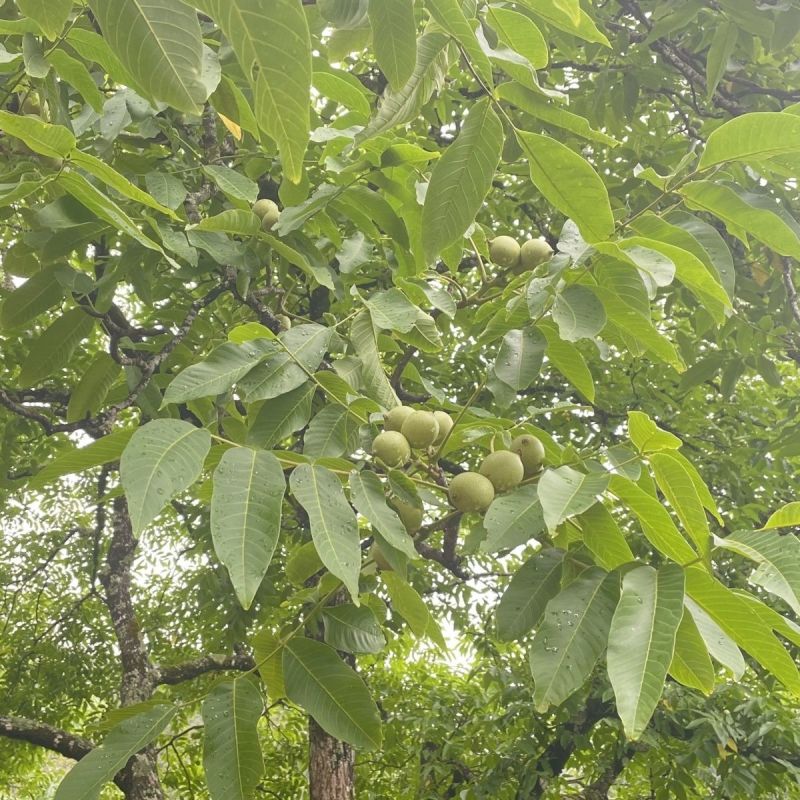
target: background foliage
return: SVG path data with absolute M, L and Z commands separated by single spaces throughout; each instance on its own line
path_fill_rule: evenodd
M 151 0 L 19 0 L 1 4 L 0 241 L 2 252 L 1 494 L 0 791 L 6 797 L 49 796 L 62 800 L 123 792 L 130 797 L 306 797 L 307 714 L 329 735 L 355 747 L 358 797 L 484 797 L 796 797 L 800 582 L 797 414 L 800 310 L 795 285 L 800 89 L 796 76 L 800 6 L 794 3 L 525 0 L 495 3 L 449 0 Z M 539 436 L 548 455 L 544 471 L 495 499 L 485 516 L 453 513 L 446 484 L 522 433 Z M 390 472 L 369 454 L 385 412 L 400 403 L 447 411 L 457 424 L 441 446 Z M 488 242 L 497 235 L 546 240 L 556 255 L 531 271 L 491 262 Z M 425 509 L 421 529 L 407 531 L 386 499 Z M 251 207 L 261 197 L 281 207 L 278 223 L 265 229 Z M 44 751 L 79 761 L 71 771 Z M 393 569 L 375 561 L 374 541 Z

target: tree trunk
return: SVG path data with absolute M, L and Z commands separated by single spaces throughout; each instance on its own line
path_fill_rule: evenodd
M 347 744 L 327 734 L 313 719 L 309 717 L 309 774 L 310 800 L 354 800 L 354 750 Z
M 138 542 L 133 535 L 127 504 L 123 498 L 117 498 L 113 503 L 112 534 L 105 565 L 99 576 L 105 591 L 104 601 L 109 611 L 119 647 L 122 676 L 120 698 L 122 706 L 135 704 L 151 698 L 155 685 L 155 674 L 137 618 L 131 592 L 131 567 Z M 157 768 L 156 750 L 151 746 L 131 758 L 119 776 L 126 800 L 164 800 Z
M 309 780 L 310 800 L 354 800 L 355 795 L 354 784 L 354 751 L 350 745 L 331 736 L 320 727 L 313 718 L 309 717 Z M 340 605 L 346 601 L 346 592 L 340 589 L 329 601 L 330 606 Z M 355 664 L 354 656 L 342 653 L 338 655 L 352 668 Z M 320 628 L 309 632 L 311 636 L 321 641 L 324 637 Z

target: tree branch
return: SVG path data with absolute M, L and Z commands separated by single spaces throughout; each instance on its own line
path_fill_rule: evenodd
M 158 685 L 173 685 L 194 679 L 207 673 L 227 670 L 248 671 L 255 667 L 255 662 L 252 656 L 245 654 L 238 654 L 227 656 L 212 655 L 204 656 L 192 661 L 176 665 L 155 667 L 154 674 L 154 682 Z
M 798 301 L 798 293 L 793 281 L 792 270 L 792 265 L 790 259 L 784 258 L 782 266 L 783 280 L 787 293 L 790 308 L 792 315 L 797 323 L 800 324 L 800 304 Z
M 0 716 L 0 736 L 43 747 L 70 759 L 79 760 L 89 753 L 95 746 L 91 741 L 58 728 L 37 721 L 22 717 Z

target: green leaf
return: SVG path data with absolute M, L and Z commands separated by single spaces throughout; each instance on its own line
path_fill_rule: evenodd
M 299 183 L 303 174 L 303 161 L 309 137 L 310 88 L 312 75 L 310 34 L 302 5 L 294 0 L 272 0 L 268 4 L 258 0 L 196 0 L 194 4 L 216 21 L 233 47 L 240 65 L 253 90 L 255 101 L 255 111 L 259 126 L 276 142 L 281 155 L 283 174 L 293 183 Z
M 119 459 L 127 444 L 134 433 L 134 429 L 121 429 L 90 443 L 84 447 L 68 449 L 57 456 L 28 481 L 27 488 L 32 491 L 40 490 L 61 477 L 80 473 L 92 468 L 113 462 Z
M 713 691 L 715 680 L 715 672 L 705 643 L 691 614 L 685 609 L 676 636 L 674 653 L 669 669 L 669 674 L 680 683 L 687 687 L 697 689 L 708 695 Z
M 606 188 L 601 178 L 594 169 L 585 159 L 563 144 L 550 137 L 516 129 L 517 138 L 528 162 L 532 181 L 550 204 L 575 222 L 584 240 L 589 243 L 599 242 L 610 238 L 614 231 L 614 221 Z
M 201 80 L 202 66 L 202 41 L 199 21 L 194 9 L 180 0 L 91 0 L 90 5 L 97 18 L 106 41 L 129 73 L 135 78 L 137 91 L 150 99 L 163 101 L 181 111 L 198 114 L 209 93 Z
M 334 69 L 326 64 L 320 64 L 314 62 L 315 70 L 312 77 L 313 87 L 326 97 L 336 100 L 340 104 L 368 118 L 371 113 L 370 93 L 365 88 L 351 73 L 341 70 Z M 413 44 L 416 49 L 416 39 Z
M 497 6 L 489 6 L 487 10 L 487 19 L 502 41 L 509 45 L 514 51 L 528 60 L 534 69 L 543 69 L 548 65 L 549 55 L 547 42 L 539 29 L 529 17 L 515 11 Z M 499 89 L 510 84 L 501 84 Z
M 530 667 L 535 682 L 534 701 L 537 712 L 544 712 L 552 705 L 558 705 L 584 684 L 607 644 L 608 633 L 619 593 L 619 578 L 596 567 L 586 570 L 562 591 L 547 603 L 543 620 L 536 632 L 530 653 Z
M 800 238 L 797 231 L 775 211 L 753 205 L 747 198 L 729 186 L 718 182 L 704 181 L 694 181 L 682 187 L 679 191 L 690 208 L 708 212 L 722 220 L 731 233 L 735 234 L 738 229 L 742 229 L 780 254 L 800 260 Z
M 761 530 L 768 530 L 776 528 L 800 526 L 800 501 L 795 501 L 785 505 L 773 513 L 769 518 Z
M 172 403 L 181 403 L 198 398 L 218 395 L 227 391 L 239 380 L 246 375 L 264 358 L 275 351 L 276 345 L 267 339 L 256 339 L 239 344 L 228 342 L 221 345 L 211 352 L 206 359 L 183 370 L 169 385 L 164 395 L 162 406 Z
M 781 636 L 796 645 L 800 645 L 800 625 L 788 619 L 746 590 L 738 589 L 732 589 L 733 593 L 747 602 L 753 611 L 772 629 Z
M 281 640 L 267 628 L 262 628 L 251 639 L 252 648 L 259 675 L 266 687 L 270 699 L 274 701 L 285 697 L 285 688 L 283 676 L 282 650 L 284 645 Z
M 76 140 L 72 132 L 65 127 L 46 123 L 35 117 L 14 114 L 0 110 L 0 130 L 9 135 L 21 140 L 34 152 L 53 158 L 66 158 L 74 148 Z
M 667 511 L 657 499 L 643 490 L 634 482 L 620 475 L 613 475 L 610 481 L 609 488 L 636 516 L 648 541 L 660 552 L 677 563 L 686 564 L 695 561 L 698 556 L 681 534 Z
M 272 447 L 283 439 L 306 426 L 311 416 L 311 407 L 316 387 L 310 381 L 281 396 L 264 402 L 253 420 L 247 435 L 247 444 L 267 449 Z
M 281 333 L 278 337 L 282 350 L 271 356 L 263 363 L 251 370 L 239 382 L 239 387 L 245 394 L 248 402 L 273 398 L 293 390 L 304 383 L 319 366 L 328 347 L 332 333 L 331 329 L 315 324 L 303 324 Z
M 486 85 L 493 86 L 493 73 L 490 61 L 484 53 L 477 40 L 473 21 L 467 19 L 465 15 L 459 0 L 426 0 L 426 7 L 433 19 L 447 31 L 459 44 L 463 49 L 472 67 L 480 76 Z
M 507 385 L 516 390 L 526 389 L 539 374 L 542 364 L 546 343 L 540 332 L 535 327 L 529 327 L 522 330 L 511 330 L 504 337 L 495 360 L 493 368 L 494 374 Z
M 386 502 L 383 485 L 376 474 L 367 470 L 353 470 L 350 474 L 349 482 L 352 502 L 356 509 L 383 537 L 392 547 L 402 552 L 411 559 L 416 558 L 417 554 L 413 542 L 400 518 Z
M 734 642 L 700 606 L 687 596 L 685 600 L 686 611 L 690 614 L 707 649 L 713 658 L 730 671 L 735 679 L 740 680 L 745 671 L 746 665 L 741 652 Z
M 75 172 L 63 171 L 59 176 L 57 183 L 91 212 L 147 248 L 163 254 L 163 250 L 158 243 L 146 236 L 117 204 L 90 183 L 81 175 Z
M 680 247 L 659 240 L 636 236 L 625 240 L 625 245 L 641 246 L 659 252 L 671 261 L 675 268 L 675 276 L 704 303 L 708 298 L 719 303 L 725 308 L 731 309 L 731 302 L 727 293 L 719 281 L 718 276 L 713 274 L 696 255 Z M 715 315 L 718 321 L 723 321 L 725 315 Z
M 95 800 L 100 797 L 101 788 L 114 777 L 126 764 L 131 756 L 139 752 L 156 739 L 174 717 L 177 709 L 170 705 L 157 705 L 139 714 L 124 720 L 112 729 L 103 742 L 74 765 L 61 782 L 55 794 L 55 800 Z
M 64 290 L 55 278 L 53 270 L 47 269 L 36 273 L 27 280 L 7 297 L 0 306 L 0 328 L 9 329 L 24 325 L 60 302 L 64 294 Z
M 21 199 L 23 199 L 46 186 L 56 175 L 52 175 L 40 180 L 21 181 L 17 183 L 0 185 L 0 208 L 9 205 Z
M 321 727 L 334 737 L 349 743 L 359 749 L 369 750 L 380 747 L 382 735 L 380 717 L 377 708 L 361 678 L 341 660 L 334 649 L 323 643 L 304 638 L 292 638 L 287 642 L 283 654 L 283 667 L 287 697 L 307 711 Z
M 324 467 L 305 464 L 301 464 L 293 470 L 290 480 L 291 492 L 308 514 L 312 538 L 321 560 L 331 573 L 342 581 L 350 593 L 355 603 L 358 604 L 358 579 L 361 563 L 361 552 L 358 526 L 356 516 L 346 499 L 340 482 L 337 476 Z
M 112 386 L 122 372 L 122 367 L 105 352 L 99 352 L 95 357 L 71 393 L 67 410 L 67 422 L 74 422 L 82 419 L 96 412 L 103 404 Z
M 94 327 L 94 319 L 88 315 L 80 308 L 71 308 L 48 327 L 32 344 L 23 362 L 18 379 L 18 385 L 23 388 L 33 386 L 68 365 L 74 352 L 83 340 L 89 336 Z
M 691 476 L 679 459 L 675 458 L 670 451 L 650 454 L 649 460 L 658 486 L 674 510 L 702 557 L 709 558 L 711 535 L 704 507 Z
M 606 325 L 606 315 L 602 304 L 592 289 L 587 286 L 574 284 L 565 288 L 556 296 L 552 309 L 552 317 L 558 326 L 560 335 L 562 339 L 572 342 L 585 338 L 594 338 Z
M 449 41 L 449 37 L 441 33 L 430 32 L 422 35 L 417 43 L 417 58 L 414 70 L 407 83 L 398 90 L 387 89 L 376 113 L 365 129 L 355 137 L 355 143 L 358 144 L 379 134 L 415 119 L 421 109 L 444 79 L 447 55 L 445 48 Z
M 128 507 L 134 535 L 138 535 L 152 522 L 175 495 L 191 486 L 200 475 L 205 458 L 210 448 L 211 438 L 208 431 L 196 427 L 185 421 L 173 419 L 156 419 L 144 425 L 135 432 L 122 455 L 120 463 L 120 479 L 128 499 Z
M 583 356 L 576 346 L 561 338 L 554 325 L 548 322 L 542 322 L 536 327 L 543 332 L 547 342 L 546 354 L 549 361 L 579 392 L 591 402 L 594 402 L 595 394 L 594 379 Z
M 714 35 L 706 57 L 706 97 L 708 102 L 712 99 L 718 85 L 727 70 L 728 61 L 738 40 L 739 28 L 736 24 L 730 21 L 725 20 L 715 27 Z
M 17 5 L 21 13 L 35 22 L 43 34 L 51 41 L 55 41 L 64 28 L 73 6 L 73 0 L 17 0 Z
M 690 234 L 692 240 L 698 243 L 700 251 L 685 242 L 679 245 L 693 252 L 703 260 L 707 259 L 730 298 L 734 296 L 736 277 L 733 259 L 731 252 L 724 238 L 714 226 L 687 212 L 677 211 L 672 211 L 668 216 L 669 223 L 674 225 Z M 657 237 L 666 240 L 662 233 Z
M 710 512 L 722 526 L 724 523 L 715 501 L 703 479 L 692 463 L 684 456 L 679 452 L 675 450 L 670 450 L 670 456 L 681 463 L 684 468 L 691 478 L 697 493 L 704 508 Z
M 420 638 L 427 637 L 445 651 L 447 646 L 436 618 L 432 615 L 424 601 L 416 591 L 396 573 L 381 572 L 381 578 L 389 594 L 392 610 L 405 620 L 414 635 Z
M 604 492 L 609 482 L 609 475 L 603 472 L 585 474 L 566 466 L 555 469 L 546 469 L 539 480 L 537 490 L 542 507 L 545 521 L 549 530 L 553 531 L 565 520 L 585 511 L 597 502 L 597 497 Z
M 636 567 L 625 574 L 622 584 L 622 593 L 611 624 L 608 642 L 608 675 L 615 693 L 617 708 L 627 736 L 632 739 L 639 738 L 647 726 L 661 696 L 668 669 L 672 662 L 676 635 L 683 614 L 684 578 L 682 569 L 676 565 L 666 565 L 657 570 L 647 566 Z
M 497 632 L 500 639 L 508 641 L 521 638 L 535 627 L 544 613 L 546 604 L 559 592 L 563 570 L 564 551 L 554 548 L 548 548 L 541 551 L 525 562 L 514 575 L 501 598 L 496 611 Z
M 252 679 L 244 677 L 216 684 L 202 703 L 202 716 L 204 727 L 203 765 L 211 800 L 250 800 L 264 772 L 263 762 L 257 728 L 263 709 L 261 694 Z
M 282 505 L 286 486 L 282 468 L 276 457 L 268 452 L 239 447 L 225 451 L 214 473 L 211 506 L 211 532 L 216 554 L 227 569 L 238 599 L 244 610 L 250 607 L 267 571 L 277 544 L 281 528 Z
M 578 18 L 574 16 L 573 2 L 565 8 L 565 0 L 519 0 L 520 5 L 528 8 L 536 15 L 556 28 L 586 41 L 598 43 L 610 48 L 611 46 L 607 38 L 598 29 L 589 15 L 579 8 Z
M 797 115 L 778 112 L 754 112 L 735 117 L 714 130 L 709 137 L 698 166 L 701 171 L 727 161 L 759 162 L 772 157 L 800 151 L 800 119 Z
M 685 370 L 685 365 L 680 355 L 673 344 L 655 328 L 649 315 L 644 315 L 642 311 L 627 302 L 627 298 L 620 294 L 618 289 L 601 286 L 595 289 L 604 306 L 608 320 L 652 354 L 671 366 L 679 372 Z
M 149 193 L 160 203 L 172 210 L 179 208 L 187 197 L 187 190 L 181 181 L 171 173 L 165 172 L 149 172 L 144 175 L 145 184 Z
M 490 553 L 514 548 L 527 542 L 545 530 L 544 517 L 536 486 L 526 485 L 517 488 L 510 492 L 497 496 L 488 509 L 484 518 L 484 527 L 487 532 L 487 538 L 481 545 L 481 550 Z
M 369 312 L 363 312 L 358 314 L 351 324 L 350 339 L 361 362 L 361 373 L 365 392 L 384 407 L 389 408 L 399 405 L 399 401 L 384 370 L 378 350 L 375 329 Z
M 471 107 L 459 135 L 435 164 L 425 199 L 422 215 L 422 238 L 425 257 L 429 264 L 446 247 L 462 238 L 466 230 L 473 222 L 490 188 L 501 155 L 504 137 L 502 124 L 487 97 Z
M 335 28 L 342 30 L 354 30 L 364 27 L 366 23 L 368 0 L 316 0 L 321 16 Z
M 254 236 L 258 234 L 261 228 L 260 220 L 252 211 L 240 209 L 227 209 L 218 214 L 203 218 L 200 222 L 190 228 L 190 230 L 213 231 L 225 233 L 237 236 Z
M 403 292 L 396 288 L 377 292 L 364 300 L 364 304 L 369 310 L 373 323 L 377 328 L 407 333 L 414 327 L 419 315 L 419 310 L 406 296 Z
M 96 113 L 102 113 L 105 98 L 98 88 L 83 62 L 67 54 L 64 50 L 57 49 L 47 53 L 46 60 L 52 65 L 59 77 L 75 88 Z M 67 0 L 71 7 L 71 0 Z
M 324 608 L 323 617 L 325 642 L 336 650 L 353 653 L 377 653 L 385 647 L 386 640 L 373 611 L 364 605 L 358 607 L 351 604 L 345 604 Z
M 307 429 L 303 438 L 303 453 L 313 458 L 349 456 L 356 447 L 361 420 L 350 412 L 348 408 L 338 405 L 327 405 L 318 412 Z
M 800 674 L 793 659 L 750 605 L 697 565 L 686 569 L 686 592 L 712 619 L 728 636 L 794 693 L 800 693 Z
M 738 531 L 724 538 L 715 537 L 714 542 L 716 546 L 724 548 L 755 561 L 760 567 L 748 577 L 750 582 L 783 599 L 796 614 L 800 616 L 800 543 L 794 535 L 782 535 L 761 529 L 760 531 Z
M 176 220 L 178 216 L 169 208 L 160 204 L 151 196 L 134 185 L 126 178 L 102 160 L 88 153 L 76 149 L 70 155 L 71 163 L 80 167 L 109 186 L 122 195 L 136 202 L 158 211 Z
M 644 412 L 636 411 L 628 411 L 628 430 L 630 439 L 641 453 L 646 453 L 667 450 L 674 450 L 682 447 L 682 441 L 676 436 L 659 428 L 653 420 Z
M 605 569 L 610 570 L 634 560 L 634 556 L 622 532 L 606 506 L 598 502 L 573 520 L 579 525 L 583 533 L 585 546 L 592 552 L 599 564 Z
M 268 243 L 272 249 L 290 263 L 296 266 L 321 285 L 335 291 L 336 287 L 332 277 L 331 270 L 326 266 L 313 263 L 299 251 L 278 238 L 259 230 L 259 239 Z M 282 213 L 281 219 L 285 218 Z
M 369 19 L 373 33 L 373 46 L 378 64 L 393 90 L 400 90 L 413 75 L 417 57 L 416 46 L 416 25 L 414 15 L 413 0 L 369 0 Z
M 607 134 L 592 128 L 587 119 L 571 112 L 562 107 L 556 102 L 543 96 L 520 84 L 513 81 L 509 81 L 501 84 L 497 89 L 498 96 L 516 106 L 522 111 L 542 121 L 547 125 L 551 125 L 571 132 L 588 140 L 613 147 L 619 146 L 620 142 Z
M 232 198 L 252 205 L 258 197 L 259 188 L 257 183 L 241 173 L 228 167 L 220 165 L 203 165 L 203 172 L 213 180 L 223 193 Z

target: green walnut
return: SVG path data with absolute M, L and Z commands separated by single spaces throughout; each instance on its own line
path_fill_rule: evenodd
M 501 492 L 507 491 L 517 486 L 524 479 L 524 468 L 523 463 L 519 455 L 510 451 L 504 450 L 491 453 L 484 459 L 480 467 L 480 474 L 488 478 L 496 491 Z
M 433 444 L 436 446 L 440 445 L 448 435 L 453 427 L 454 423 L 450 415 L 443 411 L 437 410 L 433 412 L 435 418 L 439 425 L 439 432 Z
M 404 406 L 400 405 L 393 408 L 384 415 L 384 429 L 388 431 L 401 431 L 403 424 L 410 414 L 414 412 L 413 408 L 409 406 Z
M 510 445 L 510 450 L 518 455 L 522 462 L 524 469 L 524 474 L 526 478 L 538 473 L 545 459 L 545 450 L 541 441 L 536 437 L 529 434 L 524 434 L 515 438 Z
M 414 449 L 425 449 L 434 443 L 439 433 L 439 424 L 433 413 L 426 411 L 414 410 L 403 423 L 401 429 L 402 434 Z
M 280 216 L 280 210 L 276 203 L 269 199 L 263 198 L 256 201 L 252 208 L 253 212 L 263 221 L 261 226 L 263 230 L 267 231 L 271 230 L 278 221 Z
M 393 571 L 393 568 L 390 563 L 386 558 L 383 552 L 377 543 L 373 543 L 369 554 L 377 567 L 379 569 L 383 571 Z
M 489 253 L 491 261 L 497 265 L 502 267 L 511 268 L 515 267 L 519 264 L 521 255 L 521 249 L 519 244 L 513 237 L 502 235 L 491 240 L 489 244 Z
M 520 250 L 519 271 L 523 272 L 531 270 L 550 259 L 553 255 L 553 251 L 549 244 L 543 239 L 531 239 L 524 242 Z
M 394 509 L 400 518 L 409 534 L 415 533 L 421 528 L 424 515 L 423 509 L 403 501 L 398 498 L 394 498 L 390 502 L 391 507 Z
M 373 455 L 389 468 L 394 468 L 401 467 L 409 461 L 411 453 L 409 443 L 405 437 L 401 433 L 393 431 L 385 431 L 377 435 L 374 440 L 372 449 Z
M 491 504 L 495 495 L 495 490 L 490 480 L 481 474 L 473 472 L 465 472 L 455 476 L 450 482 L 449 493 L 451 503 L 458 511 L 467 512 L 484 512 Z

